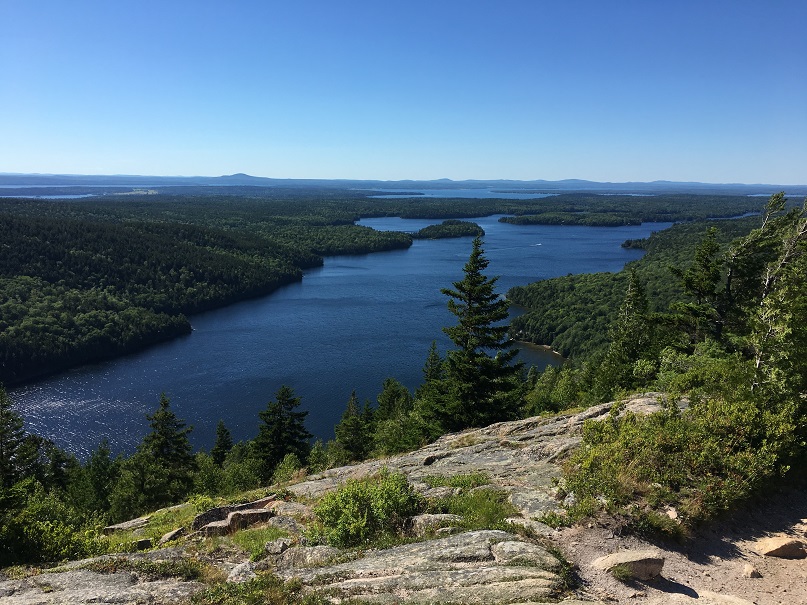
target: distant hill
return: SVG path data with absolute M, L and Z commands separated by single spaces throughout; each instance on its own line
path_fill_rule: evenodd
M 93 175 L 28 174 L 0 173 L 0 187 L 116 187 L 241 186 L 299 188 L 367 189 L 488 189 L 501 192 L 507 191 L 552 193 L 558 192 L 623 193 L 646 194 L 663 193 L 719 194 L 734 195 L 768 195 L 782 190 L 791 196 L 807 196 L 807 185 L 678 182 L 670 181 L 636 182 L 599 182 L 576 179 L 568 179 L 556 181 L 540 180 L 523 181 L 517 180 L 470 180 L 456 181 L 444 178 L 435 180 L 399 180 L 395 181 L 332 179 L 283 179 L 254 176 L 242 173 L 212 177 L 206 176 Z

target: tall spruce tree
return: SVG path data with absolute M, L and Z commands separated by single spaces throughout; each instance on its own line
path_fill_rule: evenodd
M 443 329 L 457 348 L 448 351 L 444 365 L 444 377 L 440 382 L 439 392 L 421 401 L 420 410 L 427 422 L 436 422 L 443 432 L 515 418 L 519 415 L 522 393 L 520 376 L 521 364 L 512 363 L 517 354 L 508 336 L 508 325 L 504 323 L 508 316 L 509 302 L 494 291 L 498 277 L 489 278 L 483 273 L 490 263 L 484 255 L 481 238 L 477 237 L 473 242 L 471 254 L 464 268 L 464 278 L 441 292 L 449 297 L 448 309 L 457 319 L 457 324 Z
M 114 520 L 120 520 L 180 501 L 189 494 L 193 486 L 193 477 L 196 465 L 188 435 L 192 429 L 176 416 L 170 406 L 170 402 L 163 392 L 160 397 L 157 410 L 152 414 L 146 416 L 152 429 L 143 439 L 134 455 L 123 461 L 120 467 L 120 475 L 109 498 L 110 514 Z
M 351 394 L 339 423 L 335 427 L 335 441 L 345 452 L 350 461 L 363 460 L 368 456 L 372 445 L 370 428 L 368 426 L 369 412 L 366 408 L 362 409 L 355 390 Z
M 0 385 L 0 489 L 9 488 L 15 483 L 22 478 L 23 469 L 28 466 L 29 461 L 20 459 L 26 454 L 25 442 L 26 436 L 22 417 L 13 409 L 11 401 L 2 385 Z
M 261 423 L 258 434 L 252 445 L 252 452 L 259 462 L 261 479 L 267 481 L 271 480 L 275 469 L 287 454 L 295 454 L 301 462 L 306 459 L 310 450 L 311 433 L 306 430 L 304 422 L 308 412 L 294 411 L 301 403 L 300 397 L 295 397 L 293 389 L 283 384 L 276 394 L 276 399 L 267 404 L 267 409 L 258 413 Z
M 227 455 L 233 447 L 233 443 L 231 433 L 222 420 L 219 420 L 216 430 L 216 439 L 213 447 L 211 451 L 211 456 L 215 464 L 220 467 L 222 466 Z

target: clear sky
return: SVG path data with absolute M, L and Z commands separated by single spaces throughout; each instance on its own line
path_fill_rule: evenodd
M 0 172 L 181 175 L 218 175 L 239 172 L 278 178 L 430 179 L 586 179 L 602 181 L 651 180 L 807 184 L 807 0 L 591 0 L 369 0 L 197 1 L 169 0 L 0 0 Z

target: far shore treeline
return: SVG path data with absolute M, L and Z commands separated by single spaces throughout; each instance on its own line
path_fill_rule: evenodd
M 450 431 L 593 405 L 630 392 L 656 390 L 668 393 L 670 404 L 660 413 L 642 418 L 615 408 L 609 420 L 585 425 L 582 447 L 570 456 L 561 489 L 574 496 L 563 514 L 541 519 L 553 525 L 572 523 L 606 508 L 634 531 L 679 534 L 804 468 L 807 410 L 807 208 L 794 206 L 778 193 L 759 209 L 759 199 L 685 196 L 630 197 L 619 203 L 589 195 L 521 200 L 375 200 L 310 194 L 278 199 L 162 197 L 64 202 L 0 200 L 2 245 L 0 352 L 13 380 L 32 375 L 30 356 L 59 368 L 85 361 L 96 346 L 112 356 L 186 320 L 184 314 L 267 292 L 328 254 L 362 253 L 411 245 L 410 236 L 354 226 L 358 217 L 421 213 L 437 218 L 503 213 L 515 216 L 538 216 L 549 206 L 556 212 L 628 215 L 660 220 L 697 220 L 625 245 L 646 249 L 648 254 L 619 273 L 562 277 L 511 290 L 508 298 L 529 309 L 510 326 L 503 324 L 510 302 L 498 292 L 479 236 L 471 241 L 462 279 L 441 290 L 457 323 L 443 328 L 453 344 L 448 351 L 424 350 L 423 382 L 413 393 L 390 376 L 373 403 L 351 396 L 331 441 L 312 443 L 292 385 L 281 387 L 255 421 L 255 439 L 235 444 L 222 422 L 210 452 L 192 452 L 185 420 L 177 418 L 163 395 L 148 418 L 151 430 L 131 455 L 114 457 L 102 441 L 84 465 L 47 440 L 27 432 L 4 390 L 0 393 L 0 565 L 58 560 L 104 552 L 108 546 L 96 528 L 190 498 L 213 498 L 292 479 L 303 467 L 312 472 L 358 460 L 413 450 Z M 514 363 L 513 337 L 551 345 L 570 356 L 565 366 L 540 372 Z M 704 220 L 754 211 L 761 215 L 734 221 Z M 680 522 L 672 523 L 663 510 L 676 508 Z M 683 412 L 676 402 L 683 396 L 690 405 Z

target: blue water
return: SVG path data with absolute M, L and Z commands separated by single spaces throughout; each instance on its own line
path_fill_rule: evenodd
M 282 384 L 289 384 L 302 399 L 302 409 L 310 411 L 306 425 L 317 437 L 330 438 L 353 388 L 361 400 L 375 398 L 385 377 L 395 377 L 413 390 L 420 382 L 422 365 L 433 339 L 442 353 L 451 345 L 440 329 L 454 322 L 440 289 L 460 279 L 471 248 L 471 238 L 416 241 L 410 249 L 368 255 L 327 257 L 323 266 L 306 272 L 302 282 L 284 287 L 272 295 L 191 317 L 193 334 L 108 362 L 85 366 L 10 391 L 10 395 L 31 431 L 54 440 L 58 445 L 84 458 L 106 436 L 115 451 L 131 452 L 148 429 L 144 415 L 153 411 L 163 390 L 177 414 L 195 428 L 190 438 L 196 447 L 211 448 L 218 419 L 223 419 L 236 440 L 251 438 L 257 433 L 258 414 Z M 496 222 L 498 217 L 473 219 L 485 228 L 485 252 L 490 261 L 488 275 L 500 275 L 499 291 L 549 277 L 581 272 L 616 271 L 642 252 L 619 247 L 625 239 L 644 237 L 670 223 L 610 228 L 574 226 L 520 226 Z M 379 218 L 362 220 L 361 224 L 380 229 L 412 231 L 440 221 Z M 524 347 L 521 358 L 540 367 L 560 360 L 546 350 Z
M 511 190 L 481 189 L 411 189 L 394 189 L 392 194 L 382 192 L 391 190 L 387 189 L 373 189 L 360 191 L 378 191 L 379 195 L 372 195 L 368 197 L 383 199 L 424 198 L 464 198 L 487 199 L 534 199 L 548 197 L 558 194 L 552 193 L 516 193 Z

